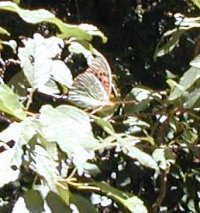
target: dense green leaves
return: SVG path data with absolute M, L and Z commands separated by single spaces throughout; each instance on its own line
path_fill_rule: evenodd
M 90 42 L 95 37 L 100 37 L 104 43 L 107 39 L 96 26 L 88 24 L 71 25 L 56 17 L 53 13 L 43 9 L 34 10 L 21 8 L 20 1 L 0 1 L 0 9 L 6 17 L 13 13 L 22 19 L 30 29 L 29 36 L 21 25 L 19 35 L 13 34 L 14 30 L 8 27 L 5 21 L 5 26 L 0 27 L 1 39 L 7 38 L 11 40 L 1 40 L 0 57 L 1 84 L 0 89 L 0 171 L 0 212 L 49 212 L 129 212 L 135 213 L 160 212 L 199 212 L 199 141 L 200 71 L 199 54 L 190 63 L 190 68 L 186 70 L 180 79 L 174 75 L 172 69 L 167 81 L 169 87 L 162 86 L 162 91 L 151 89 L 146 86 L 123 81 L 124 75 L 132 76 L 126 68 L 128 62 L 121 61 L 120 56 L 116 58 L 112 75 L 113 81 L 117 79 L 116 88 L 112 85 L 113 90 L 110 99 L 120 99 L 120 92 L 125 99 L 119 101 L 113 110 L 91 109 L 82 110 L 69 104 L 68 99 L 68 93 L 77 74 L 84 72 L 85 65 L 91 67 L 91 62 L 99 53 Z M 200 19 L 192 16 L 188 18 L 175 13 L 175 25 L 173 29 L 163 34 L 155 52 L 155 57 L 160 57 L 172 51 L 179 43 L 180 38 L 186 31 L 200 27 Z M 123 28 L 133 18 L 140 16 L 140 26 L 144 26 L 147 9 L 151 10 L 148 3 L 144 8 L 144 3 L 138 4 L 137 8 L 131 7 L 131 16 L 127 15 Z M 123 57 L 130 57 L 134 65 L 138 58 L 145 61 L 145 70 L 149 71 L 150 61 L 143 53 L 133 48 L 127 40 L 128 49 L 138 54 L 136 58 L 129 54 L 129 50 Z M 106 75 L 94 74 L 94 79 L 98 77 L 106 82 Z M 31 31 L 35 30 L 37 25 L 41 34 Z M 156 22 L 159 27 L 161 33 L 163 24 Z M 87 64 L 83 64 L 82 55 L 87 60 Z M 118 74 L 118 68 L 122 69 L 123 75 Z M 93 64 L 90 72 L 97 67 Z M 168 68 L 163 68 L 168 72 Z

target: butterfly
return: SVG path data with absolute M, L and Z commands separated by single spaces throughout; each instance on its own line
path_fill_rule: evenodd
M 69 90 L 68 97 L 68 101 L 77 106 L 81 108 L 88 109 L 96 109 L 100 107 L 103 107 L 107 105 L 112 105 L 112 101 L 111 103 L 110 99 L 112 88 L 112 76 L 111 69 L 107 61 L 103 55 L 102 54 L 98 54 L 92 61 L 90 66 L 84 72 L 80 74 L 76 77 L 75 78 L 71 88 Z

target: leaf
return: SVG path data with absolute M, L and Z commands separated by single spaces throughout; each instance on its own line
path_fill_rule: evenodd
M 92 116 L 96 124 L 100 126 L 104 131 L 111 135 L 115 134 L 115 131 L 111 123 L 108 121 L 102 118 L 94 116 Z
M 39 192 L 36 190 L 29 190 L 25 192 L 24 196 L 24 200 L 26 204 L 26 206 L 29 211 L 29 212 L 33 213 L 37 213 L 45 211 L 44 210 L 44 201 L 41 196 Z
M 57 193 L 57 187 L 56 183 L 58 179 L 59 173 L 57 169 L 58 163 L 52 159 L 51 155 L 47 154 L 49 153 L 41 146 L 37 145 L 34 147 L 34 151 L 30 154 L 31 158 L 31 166 L 34 171 L 42 177 L 43 177 L 46 183 L 51 190 Z
M 75 107 L 70 106 L 62 105 L 56 108 L 47 105 L 42 107 L 40 111 L 41 113 L 40 117 L 39 122 L 41 126 L 41 131 L 40 129 L 41 134 L 47 141 L 51 142 L 56 141 L 60 148 L 67 154 L 69 158 L 72 158 L 74 162 L 77 167 L 81 168 L 87 160 L 93 158 L 93 150 L 98 144 L 97 140 L 93 137 L 92 129 L 90 124 L 90 120 L 87 114 L 81 110 Z
M 56 25 L 58 25 L 57 26 L 61 32 L 60 37 L 65 38 L 69 38 L 74 37 L 81 40 L 91 41 L 93 37 L 93 35 L 96 35 L 101 36 L 102 41 L 105 43 L 107 40 L 106 36 L 101 32 L 96 27 L 92 25 L 88 25 L 86 26 L 83 24 L 77 25 L 67 24 L 63 22 L 60 19 L 56 18 L 52 18 L 54 19 L 50 19 L 46 22 L 52 23 Z M 95 30 L 90 30 L 93 28 Z M 91 29 L 88 28 L 91 27 Z
M 91 41 L 94 35 L 95 36 L 100 36 L 103 42 L 107 42 L 107 39 L 103 33 L 98 30 L 98 28 L 92 25 L 84 24 L 77 25 L 67 24 L 63 22 L 59 19 L 54 16 L 54 14 L 48 11 L 43 9 L 33 10 L 29 10 L 20 8 L 17 4 L 7 1 L 3 1 L 5 2 L 0 2 L 0 10 L 3 10 L 17 13 L 20 17 L 21 19 L 28 23 L 35 24 L 37 24 L 43 22 L 48 22 L 56 25 L 59 29 L 61 33 L 60 37 L 64 38 L 68 38 L 73 37 L 83 40 Z
M 124 108 L 124 112 L 125 114 L 143 111 L 144 110 L 148 107 L 149 107 L 150 102 L 155 99 L 158 100 L 156 99 L 160 100 L 162 98 L 160 94 L 155 92 L 152 90 L 146 87 L 134 87 L 126 96 L 124 102 L 127 103 Z
M 70 209 L 62 199 L 55 193 L 50 191 L 47 196 L 46 199 L 48 207 L 50 208 L 52 213 L 56 212 L 63 213 L 71 213 L 71 210 Z
M 188 94 L 185 98 L 186 100 L 184 104 L 185 107 L 191 109 L 195 108 L 199 108 L 200 106 L 200 88 L 198 88 Z
M 166 148 L 159 148 L 155 149 L 152 155 L 155 160 L 158 164 L 159 168 L 167 172 L 168 173 L 169 173 L 171 165 L 172 164 L 174 164 L 176 159 L 174 154 L 171 148 L 164 147 Z
M 125 144 L 123 144 L 122 150 L 124 153 L 125 154 L 130 157 L 137 160 L 142 165 L 146 167 L 154 169 L 158 174 L 159 170 L 159 169 L 157 164 L 155 160 L 148 154 L 142 151 L 136 147 L 127 145 Z
M 104 43 L 108 42 L 107 41 L 107 39 L 101 31 L 99 31 L 99 30 L 96 26 L 89 24 L 81 24 L 80 23 L 79 28 L 85 31 L 91 35 L 93 36 L 97 36 L 101 37 Z
M 63 61 L 59 60 L 53 60 L 52 62 L 52 66 L 51 70 L 52 78 L 63 86 L 67 87 L 68 89 L 73 83 L 73 81 L 71 72 L 69 68 L 65 65 Z
M 14 75 L 13 76 L 9 81 L 7 84 L 9 87 L 13 88 L 16 93 L 20 96 L 26 96 L 27 94 L 27 88 L 31 87 L 30 86 L 30 85 L 27 80 L 23 72 L 21 71 L 19 72 L 18 72 Z
M 130 212 L 136 213 L 140 212 L 141 213 L 148 213 L 147 209 L 144 205 L 144 202 L 136 196 L 132 196 L 131 198 L 126 199 L 123 203 L 123 205 L 127 207 L 128 210 L 129 208 Z
M 200 9 L 200 4 L 199 0 L 189 0 L 192 2 Z
M 92 185 L 99 187 L 100 191 L 118 203 L 122 204 L 125 208 L 127 208 L 130 212 L 134 213 L 138 213 L 138 212 L 142 213 L 146 213 L 148 212 L 147 209 L 144 204 L 143 201 L 136 196 L 131 195 L 133 194 L 126 193 L 117 189 L 113 187 L 112 187 L 106 183 L 102 182 L 101 183 L 93 182 Z
M 76 194 L 74 192 L 71 196 L 70 203 L 75 204 L 76 207 L 78 208 L 79 212 L 83 212 L 96 213 L 98 212 L 96 208 L 86 197 L 79 195 L 81 194 Z
M 92 56 L 92 51 L 93 47 L 88 42 L 84 42 L 84 43 L 81 41 L 74 40 L 72 41 L 71 41 L 69 46 L 68 49 L 70 53 L 83 54 L 85 58 L 89 61 L 93 61 L 91 60 L 94 59 L 93 54 Z
M 14 3 L 19 4 L 20 4 L 20 0 L 12 0 Z
M 196 67 L 192 67 L 186 71 L 180 79 L 180 82 L 178 83 L 175 82 L 170 79 L 171 91 L 170 96 L 167 98 L 171 101 L 178 101 L 182 103 L 185 107 L 190 108 L 194 108 L 199 106 L 200 104 L 199 90 L 198 88 L 200 85 L 200 69 Z
M 128 130 L 126 131 L 128 134 L 132 134 L 135 133 L 140 132 L 145 129 L 149 129 L 150 127 L 151 126 L 147 123 L 141 120 L 134 116 L 130 116 L 128 117 L 127 118 L 127 119 L 123 121 L 123 125 L 124 123 L 127 127 L 128 125 Z
M 21 103 L 19 101 L 19 97 L 14 93 L 12 89 L 10 89 L 7 85 L 3 84 L 1 84 L 0 87 L 0 111 L 4 112 L 19 119 L 20 120 L 24 120 L 26 118 L 26 114 Z
M 62 199 L 66 204 L 67 205 L 69 205 L 69 201 L 71 194 L 70 192 L 67 184 L 61 184 L 57 183 L 56 186 L 56 192 Z
M 17 179 L 20 171 L 20 166 L 22 162 L 22 157 L 23 153 L 22 146 L 28 143 L 35 133 L 34 129 L 31 126 L 31 121 L 27 120 L 21 123 L 13 123 L 8 126 L 4 131 L 0 132 L 0 141 L 6 143 L 10 141 L 14 141 L 14 146 L 11 148 L 1 153 L 0 154 L 0 162 L 5 162 L 0 164 L 1 175 L 0 176 L 0 187 L 1 187 L 6 184 Z
M 60 39 L 53 36 L 49 38 L 45 39 L 44 37 L 39 34 L 34 34 L 33 40 L 29 38 L 27 41 L 24 41 L 25 47 L 19 48 L 18 52 L 18 56 L 20 60 L 23 71 L 27 79 L 30 84 L 34 89 L 38 88 L 39 90 L 44 87 L 45 83 L 47 85 L 50 80 L 52 74 L 54 76 L 55 80 L 60 81 L 58 82 L 67 86 L 71 86 L 72 82 L 72 76 L 70 71 L 67 67 L 62 61 L 58 60 L 52 60 L 56 57 L 61 54 L 64 46 L 64 42 Z
M 1 27 L 0 28 L 0 35 L 3 35 L 10 36 L 10 34 L 5 28 Z
M 156 47 L 156 49 L 154 55 L 154 59 L 155 61 L 157 57 L 160 57 L 169 53 L 176 47 L 179 42 L 180 38 L 185 32 L 186 31 L 185 29 L 175 28 L 175 29 L 168 31 L 163 35 L 160 41 Z M 168 40 L 165 45 L 161 45 L 166 38 L 168 38 Z
M 2 1 L 4 2 L 0 2 L 0 10 L 5 10 L 10 12 L 14 12 L 18 14 L 22 20 L 23 19 L 26 22 L 33 24 L 38 24 L 36 23 L 42 22 L 55 17 L 54 14 L 49 12 L 49 11 L 42 9 L 35 10 L 33 11 L 25 9 L 20 8 L 18 5 L 12 2 L 6 1 Z

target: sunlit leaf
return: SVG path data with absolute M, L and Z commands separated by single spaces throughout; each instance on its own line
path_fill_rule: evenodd
M 72 83 L 72 79 L 71 72 L 63 62 L 59 60 L 52 60 L 61 54 L 64 44 L 61 39 L 55 37 L 51 37 L 46 39 L 39 34 L 34 34 L 34 38 L 24 41 L 25 47 L 19 48 L 18 52 L 19 59 L 21 60 L 21 64 L 24 73 L 28 81 L 33 88 L 37 88 L 39 89 L 49 82 L 52 74 L 59 82 L 69 87 Z
M 107 184 L 102 182 L 102 183 L 93 182 L 92 185 L 99 187 L 101 192 L 112 199 L 117 203 L 119 203 L 121 204 L 131 212 L 134 213 L 139 213 L 137 212 L 146 213 L 148 212 L 147 209 L 144 204 L 143 201 L 136 196 L 131 195 L 133 194 L 127 193 L 126 193 L 115 188 Z
M 84 56 L 88 61 L 93 59 L 94 58 L 92 54 L 91 48 L 92 48 L 91 44 L 87 43 L 89 42 L 82 43 L 81 41 L 78 41 L 74 40 L 76 41 L 71 41 L 69 46 L 68 49 L 71 53 L 81 54 L 85 55 Z
M 54 80 L 61 84 L 61 85 L 66 87 L 68 88 L 72 85 L 73 81 L 71 72 L 69 68 L 65 65 L 63 61 L 59 60 L 53 60 L 52 63 L 51 74 Z
M 136 213 L 140 212 L 141 213 L 148 213 L 147 209 L 144 205 L 144 202 L 136 196 L 132 196 L 132 197 L 127 199 L 123 202 L 124 206 L 128 207 L 126 208 L 130 210 L 130 212 Z
M 115 134 L 115 131 L 111 123 L 108 121 L 102 118 L 98 117 L 96 117 L 94 116 L 93 118 L 96 124 L 98 125 L 105 131 L 109 134 L 111 135 Z
M 46 10 L 42 9 L 35 10 L 33 11 L 25 9 L 20 8 L 18 5 L 12 2 L 6 1 L 2 1 L 4 2 L 0 2 L 0 10 L 4 10 L 12 12 L 18 13 L 19 16 L 25 21 L 29 23 L 35 24 L 46 20 L 52 18 L 56 17 L 51 13 Z
M 1 187 L 6 184 L 17 179 L 20 171 L 20 166 L 22 162 L 22 157 L 23 153 L 22 146 L 28 143 L 35 133 L 34 129 L 31 126 L 31 122 L 28 121 L 30 120 L 28 120 L 21 123 L 13 123 L 6 129 L 0 133 L 0 141 L 6 143 L 10 141 L 13 141 L 14 145 L 13 147 L 8 149 L 1 153 L 0 154 L 0 162 L 5 162 L 0 164 L 1 175 L 0 176 L 0 185 Z
M 22 19 L 26 22 L 33 24 L 35 24 L 46 21 L 47 22 L 55 24 L 59 29 L 61 32 L 61 36 L 64 38 L 68 38 L 73 37 L 89 41 L 92 40 L 93 36 L 99 36 L 101 37 L 103 42 L 107 42 L 107 39 L 103 33 L 98 30 L 98 28 L 92 25 L 84 24 L 77 25 L 67 24 L 63 22 L 59 19 L 55 18 L 54 14 L 48 11 L 43 9 L 33 10 L 23 9 L 16 4 L 12 2 L 6 1 L 2 2 L 0 2 L 0 10 L 4 10 L 17 13 L 20 17 Z
M 185 107 L 190 109 L 195 108 L 196 108 L 200 107 L 200 88 L 198 88 L 188 94 L 185 98 L 186 100 L 184 104 Z
M 10 34 L 5 28 L 1 27 L 0 28 L 0 35 L 5 35 L 10 36 Z
M 36 171 L 40 176 L 44 178 L 47 183 L 47 184 L 51 190 L 56 191 L 56 186 L 57 178 L 59 175 L 58 171 L 56 167 L 58 166 L 57 163 L 56 163 L 42 146 L 36 145 L 32 154 L 31 152 L 31 165 L 34 171 Z
M 57 183 L 56 186 L 56 192 L 62 199 L 67 205 L 69 205 L 69 201 L 70 197 L 71 194 L 67 185 Z
M 169 98 L 170 101 L 175 101 L 177 100 L 183 104 L 184 104 L 185 107 L 190 108 L 199 107 L 200 103 L 198 102 L 200 101 L 198 85 L 200 85 L 199 81 L 200 77 L 200 69 L 196 67 L 192 67 L 186 71 L 180 79 L 179 83 L 177 83 L 171 79 L 167 81 L 170 83 L 171 91 Z M 195 66 L 197 66 L 196 63 Z
M 12 0 L 14 3 L 19 4 L 20 4 L 20 0 Z
M 136 147 L 132 146 L 129 146 L 124 144 L 122 151 L 127 155 L 132 158 L 137 160 L 142 165 L 146 167 L 152 168 L 153 169 L 157 171 L 158 173 L 159 169 L 158 166 L 155 160 L 148 154 L 142 151 Z
M 176 28 L 174 29 L 166 32 L 161 39 L 161 40 L 158 44 L 155 51 L 154 55 L 154 59 L 155 61 L 157 57 L 160 57 L 171 52 L 178 44 L 181 36 L 185 33 L 185 29 L 180 29 Z M 165 42 L 163 42 L 167 37 L 168 41 L 164 44 L 163 43 Z
M 167 171 L 165 172 L 169 172 L 170 166 L 170 165 L 175 163 L 175 157 L 171 149 L 170 148 L 166 149 L 168 148 L 159 148 L 155 150 L 154 151 L 152 155 L 155 160 L 158 164 L 160 169 Z
M 200 4 L 199 0 L 189 0 L 192 2 L 200 9 Z
M 90 124 L 90 120 L 87 114 L 75 107 L 70 106 L 62 105 L 56 108 L 47 105 L 42 107 L 39 121 L 41 125 L 41 134 L 45 137 L 47 141 L 51 142 L 56 141 L 62 150 L 67 153 L 68 157 L 73 158 L 74 163 L 78 166 L 82 167 L 84 163 L 85 163 L 87 159 L 91 159 L 93 155 L 93 148 L 97 146 L 98 144 L 97 140 L 93 137 L 92 129 Z
M 4 112 L 21 120 L 25 119 L 26 115 L 25 110 L 24 112 L 23 107 L 22 105 L 19 101 L 19 97 L 14 93 L 12 89 L 11 89 L 6 85 L 0 85 L 0 111 Z

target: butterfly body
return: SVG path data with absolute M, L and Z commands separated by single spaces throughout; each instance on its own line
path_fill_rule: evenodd
M 94 59 L 88 69 L 84 72 L 78 75 L 74 80 L 72 87 L 69 91 L 68 100 L 72 103 L 79 107 L 88 109 L 94 109 L 108 105 L 112 103 L 108 100 L 110 99 L 111 91 L 112 78 L 110 66 L 109 65 L 105 58 L 101 55 L 100 55 L 95 58 Z

